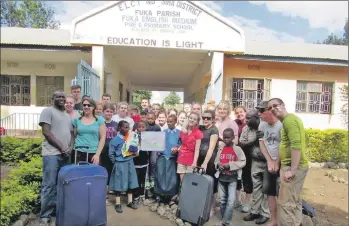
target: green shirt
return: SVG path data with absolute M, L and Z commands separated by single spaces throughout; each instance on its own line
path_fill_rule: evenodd
M 283 127 L 281 131 L 281 136 L 280 151 L 279 149 L 281 164 L 283 166 L 291 166 L 291 150 L 301 150 L 301 155 L 299 163 L 299 167 L 308 167 L 308 162 L 307 158 L 305 154 L 305 133 L 303 123 L 299 117 L 294 114 L 287 114 L 283 121 L 282 120 Z

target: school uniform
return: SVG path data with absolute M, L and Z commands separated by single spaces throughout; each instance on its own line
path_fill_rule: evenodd
M 139 153 L 139 155 L 133 158 L 133 160 L 135 167 L 136 172 L 138 180 L 139 187 L 136 190 L 135 188 L 134 196 L 135 201 L 141 197 L 144 199 L 145 199 L 144 194 L 145 196 L 145 183 L 147 171 L 147 169 L 149 165 L 149 152 L 140 150 Z
M 114 165 L 113 168 L 109 184 L 109 189 L 112 191 L 123 192 L 127 192 L 128 190 L 137 188 L 139 186 L 136 172 L 133 160 L 134 156 L 123 157 L 121 150 L 125 142 L 123 135 L 119 133 L 116 137 L 111 140 L 109 146 L 109 155 L 110 159 Z

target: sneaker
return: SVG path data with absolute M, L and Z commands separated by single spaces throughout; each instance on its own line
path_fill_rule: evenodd
M 122 207 L 121 204 L 116 204 L 115 207 L 114 206 L 116 212 L 119 213 L 123 213 Z
M 138 207 L 136 203 L 135 202 L 135 201 L 128 203 L 127 206 L 128 207 L 132 209 L 138 209 Z
M 234 208 L 236 209 L 242 206 L 242 205 L 241 201 L 238 200 L 234 202 Z
M 242 206 L 241 212 L 246 213 L 248 213 L 250 210 L 250 206 L 246 204 L 244 206 L 243 204 L 243 208 Z

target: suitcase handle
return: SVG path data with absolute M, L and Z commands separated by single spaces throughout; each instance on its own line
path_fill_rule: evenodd
M 193 169 L 193 173 L 198 173 L 202 175 L 203 174 L 205 174 L 206 173 L 204 169 L 205 168 L 199 167 L 198 166 Z M 201 170 L 201 173 L 200 172 Z
M 81 161 L 76 164 L 78 165 L 89 165 L 91 164 L 86 161 Z

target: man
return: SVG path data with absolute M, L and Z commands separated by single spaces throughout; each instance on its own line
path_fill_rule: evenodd
M 242 219 L 245 221 L 255 221 L 255 223 L 260 225 L 265 223 L 269 220 L 270 216 L 267 199 L 267 196 L 262 192 L 263 188 L 264 180 L 263 176 L 265 171 L 267 170 L 267 162 L 265 158 L 261 152 L 259 146 L 259 142 L 257 136 L 257 132 L 259 129 L 260 121 L 258 115 L 258 111 L 254 109 L 247 112 L 246 117 L 246 125 L 243 129 L 239 140 L 239 144 L 249 158 L 251 158 L 251 175 L 253 187 L 252 200 L 250 210 L 247 208 L 243 208 L 244 213 L 249 210 L 249 214 Z M 269 102 L 261 102 L 258 108 L 266 108 L 268 103 Z M 247 177 L 244 174 L 242 178 L 243 179 Z
M 183 111 L 187 114 L 188 117 L 192 109 L 192 105 L 188 103 L 184 103 L 183 107 Z
M 74 110 L 80 111 L 84 110 L 83 109 L 81 102 L 81 86 L 79 85 L 75 85 L 71 86 L 71 93 L 73 96 L 75 100 Z
M 107 93 L 104 93 L 102 96 L 102 100 L 103 104 L 107 103 L 111 101 L 111 95 Z
M 305 152 L 305 134 L 302 120 L 294 114 L 290 114 L 286 110 L 284 102 L 278 98 L 273 98 L 269 100 L 268 107 L 272 112 L 282 123 L 283 127 L 281 130 L 281 139 L 279 153 L 281 165 L 280 174 L 280 186 L 278 202 L 278 226 L 284 226 L 293 225 L 297 226 L 301 225 L 302 219 L 302 201 L 300 197 L 305 179 L 308 171 L 308 161 Z
M 271 110 L 268 110 L 268 101 L 263 101 L 257 108 L 259 111 L 260 118 L 266 123 L 260 123 L 259 130 L 257 134 L 259 141 L 260 149 L 267 161 L 267 166 L 268 170 L 265 171 L 263 177 L 263 188 L 262 192 L 268 196 L 268 200 L 271 222 L 266 226 L 277 226 L 277 198 L 276 200 L 277 192 L 277 186 L 279 174 L 279 166 L 280 162 L 279 157 L 279 147 L 281 139 L 281 135 L 282 123 L 272 114 Z
M 149 100 L 144 98 L 141 100 L 141 105 L 142 109 L 141 112 L 145 112 L 148 113 L 149 111 Z
M 39 124 L 42 128 L 42 132 L 44 136 L 44 139 L 42 143 L 43 169 L 43 176 L 41 194 L 41 200 L 40 223 L 42 225 L 48 225 L 55 210 L 57 192 L 56 187 L 57 175 L 60 168 L 67 164 L 69 160 L 69 155 L 72 149 L 74 141 L 72 134 L 72 118 L 66 113 L 64 108 L 66 100 L 66 94 L 62 91 L 56 91 L 53 95 L 53 106 L 44 109 L 40 115 Z
M 203 125 L 203 121 L 201 117 L 202 115 L 202 108 L 201 104 L 200 104 L 196 102 L 192 103 L 192 105 L 191 112 L 195 112 L 195 113 L 199 114 L 200 118 L 200 123 L 198 124 Z M 189 115 L 188 116 L 189 118 Z

